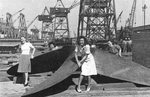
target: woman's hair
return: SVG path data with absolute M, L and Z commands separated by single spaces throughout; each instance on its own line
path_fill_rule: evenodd
M 49 48 L 51 44 L 53 44 L 55 48 L 56 46 L 57 45 L 53 42 L 49 42 L 48 45 Z
M 80 39 L 82 39 L 83 37 L 84 41 L 84 45 L 89 44 L 89 43 L 86 37 L 83 36 L 79 36 L 77 39 L 77 44 L 80 45 Z
M 19 38 L 22 39 L 26 41 L 27 43 L 27 39 L 26 38 L 22 36 L 22 37 Z

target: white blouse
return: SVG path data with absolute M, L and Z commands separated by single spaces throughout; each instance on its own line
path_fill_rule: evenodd
M 90 50 L 90 45 L 86 45 L 81 48 L 82 47 L 76 47 L 75 50 L 76 53 L 81 53 L 78 55 L 82 54 L 80 55 L 85 54 L 90 54 L 91 53 Z
M 31 43 L 27 42 L 28 43 L 23 43 L 25 44 L 21 45 L 21 49 L 22 53 L 21 54 L 29 55 L 30 53 L 31 48 L 35 48 L 34 47 Z

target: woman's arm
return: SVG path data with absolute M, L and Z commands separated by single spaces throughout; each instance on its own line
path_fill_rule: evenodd
M 32 49 L 31 52 L 31 59 L 33 59 L 34 58 L 35 48 L 30 42 L 30 48 Z
M 88 54 L 84 54 L 86 55 L 80 60 L 81 65 L 84 61 L 85 63 L 86 58 L 87 60 Z
M 85 47 L 84 45 L 84 56 L 83 57 L 80 61 L 81 63 L 85 62 L 87 58 L 90 53 L 90 45 L 86 45 Z
M 75 53 L 75 58 L 79 67 L 81 66 L 81 64 L 79 60 L 76 52 Z
M 31 48 L 33 49 L 31 55 L 32 57 L 34 55 L 35 51 L 35 47 Z

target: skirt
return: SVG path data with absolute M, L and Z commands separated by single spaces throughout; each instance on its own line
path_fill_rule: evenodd
M 19 64 L 17 72 L 23 73 L 27 73 L 31 72 L 31 66 L 30 55 L 21 55 L 19 60 Z
M 81 71 L 81 75 L 88 76 L 93 75 L 97 75 L 97 71 L 95 62 L 94 58 L 92 54 L 89 54 L 87 58 L 83 64 L 82 63 Z

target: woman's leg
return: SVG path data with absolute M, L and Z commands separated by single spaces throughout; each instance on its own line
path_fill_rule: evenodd
M 85 91 L 90 91 L 90 89 L 91 85 L 90 87 L 91 81 L 91 76 L 88 76 L 88 81 L 87 90 Z
M 25 80 L 24 84 L 27 84 L 28 82 L 28 73 L 25 73 Z
M 83 75 L 80 75 L 78 83 L 77 90 L 78 92 L 78 90 L 81 91 L 81 88 L 80 88 L 82 80 L 83 80 Z

